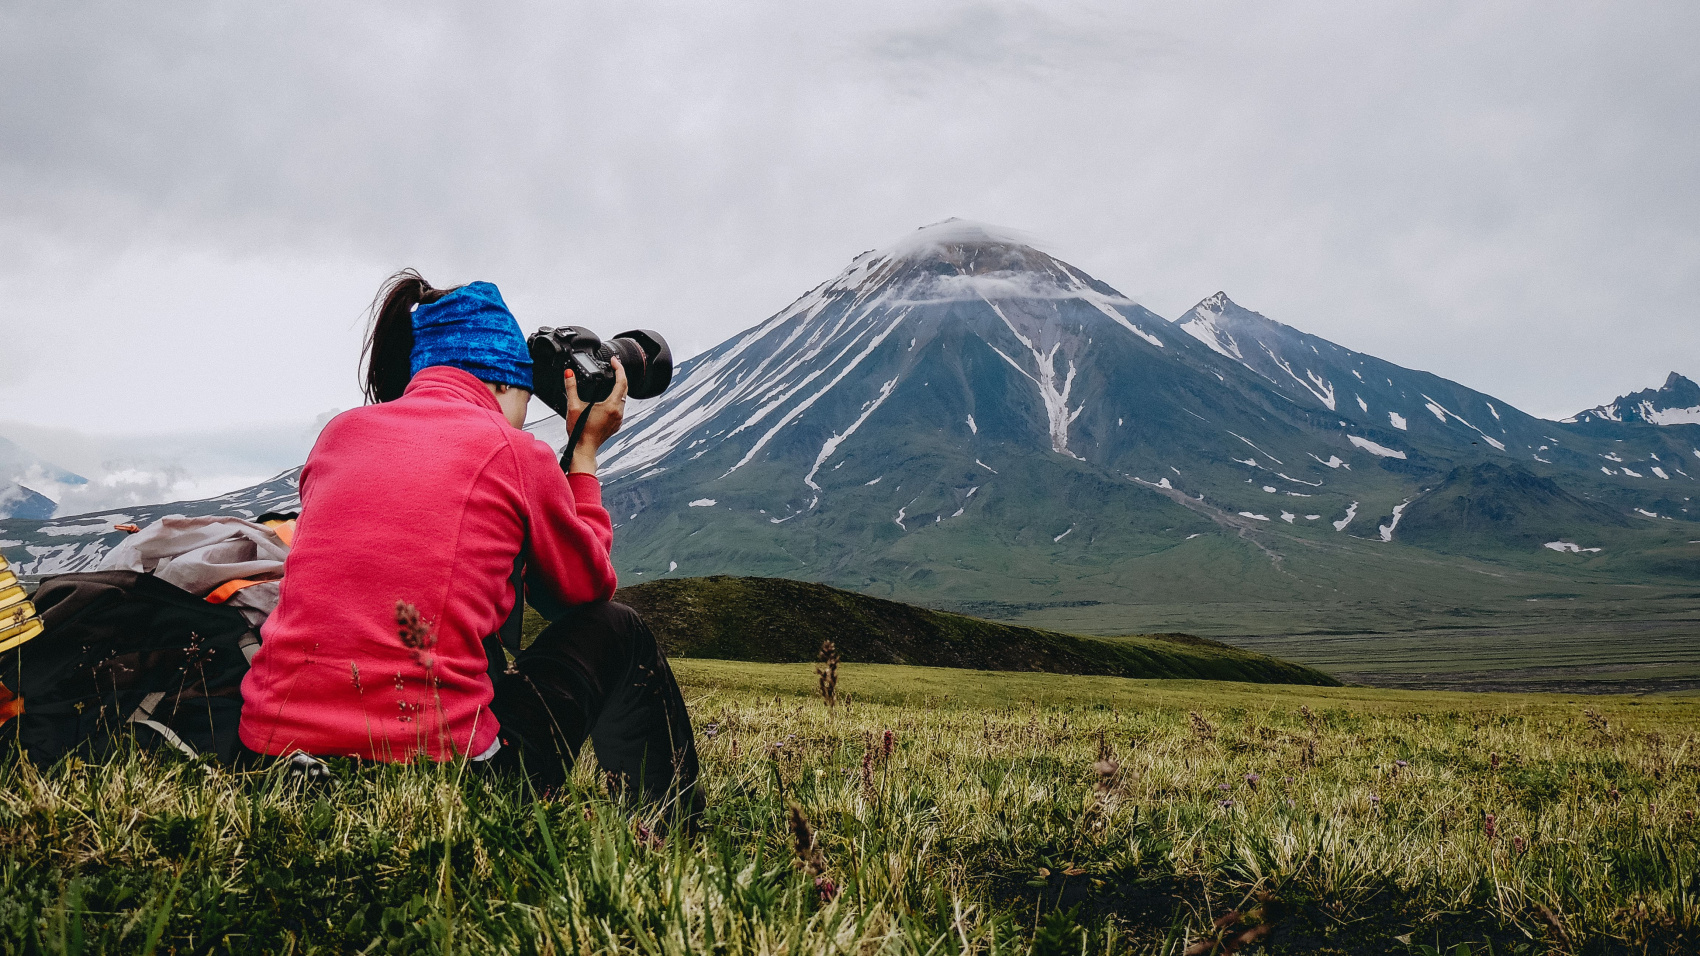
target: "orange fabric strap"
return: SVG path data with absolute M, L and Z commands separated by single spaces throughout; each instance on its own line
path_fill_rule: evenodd
M 268 582 L 248 579 L 231 579 L 207 595 L 205 599 L 208 603 L 220 604 L 225 603 L 237 592 L 246 587 Z
M 243 579 L 232 579 L 208 594 L 205 599 L 209 603 L 220 604 L 225 603 L 237 592 L 247 587 L 268 582 L 259 580 Z M 295 519 L 286 521 L 267 521 L 266 526 L 287 546 L 291 546 L 296 525 Z

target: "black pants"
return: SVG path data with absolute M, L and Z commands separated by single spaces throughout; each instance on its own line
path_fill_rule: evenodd
M 687 817 L 700 812 L 702 799 L 697 789 L 698 761 L 692 728 L 678 684 L 651 630 L 632 608 L 611 601 L 571 607 L 508 664 L 496 637 L 485 640 L 495 691 L 491 709 L 501 726 L 502 749 L 490 760 L 491 769 L 521 771 L 543 788 L 564 781 L 587 738 L 592 742 L 598 763 L 616 788 L 653 804 L 674 801 Z

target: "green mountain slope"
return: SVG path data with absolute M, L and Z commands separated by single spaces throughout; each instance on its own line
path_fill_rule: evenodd
M 834 640 L 843 661 L 1149 678 L 1192 678 L 1264 683 L 1338 685 L 1337 680 L 1310 668 L 1188 635 L 1144 635 L 1108 638 L 1092 638 L 992 622 L 862 595 L 823 585 L 785 579 L 716 576 L 658 581 L 621 589 L 616 598 L 642 613 L 671 656 L 767 662 L 815 661 L 823 639 Z
M 1398 529 L 1400 540 L 1437 549 L 1482 551 L 1503 548 L 1530 551 L 1549 542 L 1589 540 L 1603 528 L 1627 528 L 1632 523 L 1624 510 L 1575 495 L 1549 478 L 1536 475 L 1520 465 L 1503 466 L 1490 462 L 1454 468 L 1437 488 L 1415 499 L 1408 507 Z

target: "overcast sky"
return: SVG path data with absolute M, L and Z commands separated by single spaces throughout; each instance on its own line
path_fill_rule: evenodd
M 135 436 L 171 433 L 160 449 L 221 442 L 230 479 L 297 462 L 315 418 L 354 404 L 363 311 L 386 274 L 412 264 L 438 285 L 493 280 L 525 325 L 655 326 L 690 355 L 768 316 L 866 250 L 950 215 L 1010 226 L 1169 318 L 1221 288 L 1242 305 L 1355 349 L 1460 381 L 1553 418 L 1700 367 L 1700 6 L 1691 1 L 1631 3 L 968 3 L 236 3 L 0 4 L 0 435 L 96 472 L 146 458 Z

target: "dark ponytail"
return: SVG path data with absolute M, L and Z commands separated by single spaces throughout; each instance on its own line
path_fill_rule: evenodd
M 411 355 L 413 344 L 412 311 L 417 305 L 436 301 L 455 289 L 434 289 L 415 269 L 408 268 L 395 273 L 384 282 L 371 308 L 372 318 L 368 337 L 363 350 L 366 366 L 364 393 L 369 403 L 391 402 L 402 395 L 411 377 Z

